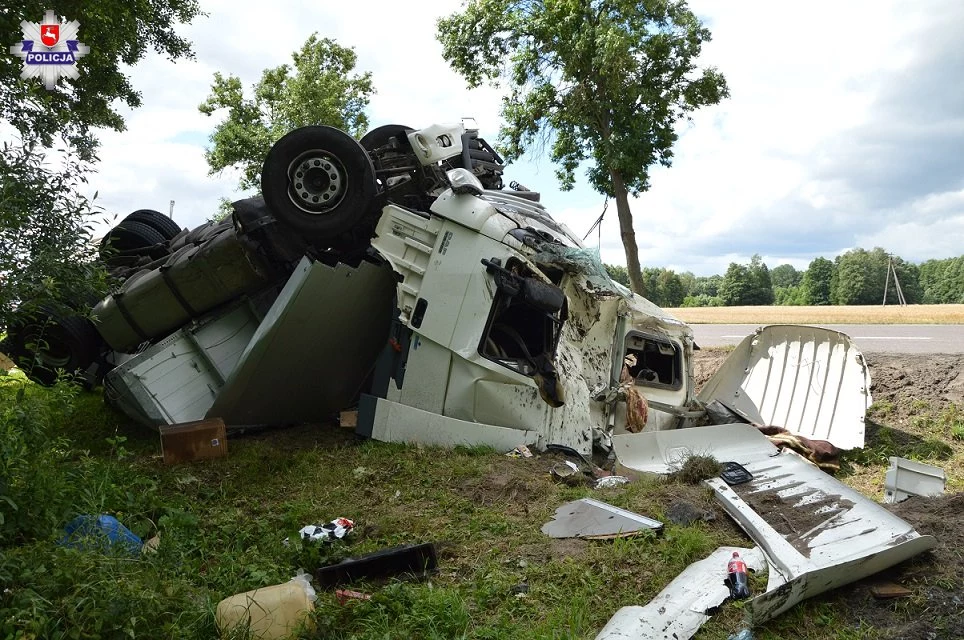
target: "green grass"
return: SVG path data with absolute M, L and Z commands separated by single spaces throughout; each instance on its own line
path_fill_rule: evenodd
M 645 604 L 685 567 L 721 545 L 753 545 L 720 511 L 716 522 L 681 526 L 667 523 L 663 534 L 608 541 L 555 541 L 539 531 L 562 503 L 588 495 L 660 520 L 679 498 L 713 509 L 713 497 L 706 488 L 643 480 L 602 492 L 554 483 L 547 472 L 550 459 L 512 459 L 486 448 L 437 449 L 356 440 L 352 434 L 331 426 L 303 427 L 229 439 L 228 458 L 170 467 L 162 465 L 157 434 L 132 426 L 92 393 L 84 393 L 57 432 L 63 439 L 54 473 L 68 473 L 73 513 L 111 513 L 143 538 L 160 534 L 159 553 L 135 558 L 58 547 L 58 524 L 5 542 L 0 557 L 0 636 L 31 638 L 191 638 L 215 636 L 214 607 L 226 596 L 288 580 L 297 572 L 394 545 L 432 541 L 440 547 L 440 569 L 430 580 L 356 584 L 352 588 L 374 595 L 371 601 L 339 605 L 330 592 L 319 592 L 313 630 L 302 637 L 332 639 L 421 638 L 593 638 L 620 606 Z M 878 631 L 863 623 L 841 620 L 837 594 L 811 600 L 756 631 L 756 638 L 875 638 Z M 851 458 L 852 469 L 883 469 L 887 455 L 919 453 L 926 461 L 945 452 L 925 438 L 913 452 L 883 426 L 864 456 Z M 304 524 L 326 522 L 340 515 L 356 520 L 356 530 L 344 541 L 326 545 L 282 544 Z M 727 603 L 702 629 L 698 639 L 722 639 L 743 628 L 741 603 Z M 961 413 L 945 413 L 918 427 L 952 435 L 960 426 Z M 961 459 L 961 443 L 954 442 L 950 456 Z M 756 591 L 765 589 L 765 578 L 754 577 Z

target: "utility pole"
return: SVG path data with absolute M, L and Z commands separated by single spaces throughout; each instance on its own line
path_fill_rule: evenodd
M 901 306 L 906 306 L 906 300 L 902 291 L 897 274 L 896 269 L 893 263 L 893 258 L 889 254 L 888 259 L 887 276 L 885 280 L 885 284 L 884 295 L 882 305 L 886 307 L 889 280 L 892 273 L 895 282 L 894 286 L 897 293 L 898 303 Z
M 169 218 L 173 219 L 173 213 L 175 202 L 174 200 L 170 200 L 169 205 Z

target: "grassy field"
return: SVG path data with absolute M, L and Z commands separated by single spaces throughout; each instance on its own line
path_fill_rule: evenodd
M 753 306 L 731 307 L 700 307 L 667 309 L 676 317 L 690 324 L 901 324 L 964 324 L 964 304 L 951 305 L 865 306 Z
M 144 539 L 159 533 L 161 547 L 155 555 L 135 557 L 59 547 L 59 524 L 5 541 L 0 553 L 0 636 L 14 638 L 214 638 L 217 634 L 213 612 L 218 601 L 232 594 L 285 581 L 297 573 L 351 556 L 405 543 L 436 542 L 440 549 L 440 571 L 427 582 L 360 583 L 353 588 L 373 595 L 373 600 L 339 605 L 331 592 L 320 592 L 313 629 L 300 637 L 324 639 L 593 638 L 619 606 L 647 603 L 678 573 L 719 546 L 752 544 L 726 516 L 685 526 L 668 523 L 663 534 L 611 541 L 550 540 L 539 529 L 562 503 L 588 495 L 663 521 L 669 507 L 681 500 L 712 510 L 713 497 L 705 487 L 641 480 L 618 488 L 600 491 L 554 483 L 546 471 L 555 458 L 512 459 L 486 448 L 447 450 L 357 440 L 351 433 L 328 424 L 230 438 L 230 455 L 224 459 L 177 466 L 162 465 L 157 437 L 104 406 L 98 394 L 84 392 L 71 416 L 57 427 L 56 463 L 29 480 L 46 483 L 63 472 L 71 482 L 58 490 L 70 492 L 76 513 L 111 513 Z M 758 639 L 880 638 L 881 629 L 842 614 L 852 593 L 845 590 L 808 601 L 755 632 Z M 947 468 L 960 469 L 964 454 L 959 413 L 913 424 L 923 436 L 947 438 L 948 446 L 913 450 L 896 443 L 872 444 L 849 464 L 844 478 L 864 488 L 879 488 L 888 455 L 940 456 Z M 303 525 L 328 521 L 339 516 L 355 519 L 356 529 L 347 540 L 326 545 L 282 544 Z M 741 603 L 727 603 L 699 633 L 699 640 L 722 640 L 743 627 Z M 893 614 L 900 623 L 912 621 L 920 611 L 903 601 Z M 874 416 L 884 422 L 894 407 L 882 406 Z M 764 578 L 755 577 L 755 591 L 765 589 Z

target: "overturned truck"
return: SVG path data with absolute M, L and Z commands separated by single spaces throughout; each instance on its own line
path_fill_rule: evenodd
M 40 336 L 36 323 L 11 328 L 14 356 L 31 361 L 36 379 L 48 382 L 58 366 L 103 381 L 107 398 L 138 422 L 153 427 L 219 416 L 231 429 L 318 421 L 358 404 L 358 433 L 378 439 L 443 444 L 533 445 L 562 444 L 587 454 L 595 443 L 609 449 L 615 434 L 664 431 L 735 419 L 780 424 L 801 435 L 831 440 L 845 449 L 862 444 L 863 414 L 870 401 L 866 366 L 847 336 L 810 328 L 791 328 L 753 354 L 739 354 L 701 397 L 695 395 L 692 366 L 693 340 L 689 327 L 610 279 L 599 260 L 567 227 L 553 220 L 537 194 L 514 182 L 504 188 L 502 159 L 476 131 L 459 124 L 415 130 L 394 124 L 376 128 L 358 141 L 330 126 L 305 127 L 288 133 L 270 149 L 261 171 L 262 197 L 235 202 L 230 220 L 181 231 L 169 218 L 145 209 L 132 214 L 104 237 L 103 256 L 118 286 L 85 317 L 45 320 L 47 334 Z M 763 354 L 768 371 L 748 367 Z
M 753 480 L 736 489 L 717 479 L 709 482 L 724 506 L 763 550 L 770 573 L 770 589 L 748 608 L 761 621 L 810 596 L 884 568 L 933 546 L 933 541 L 789 451 L 780 451 L 750 423 L 779 426 L 792 434 L 846 449 L 863 446 L 864 416 L 871 400 L 868 368 L 852 341 L 843 334 L 813 327 L 771 326 L 747 338 L 697 396 L 694 385 L 692 332 L 685 324 L 611 280 L 596 256 L 546 210 L 537 194 L 513 182 L 505 189 L 502 160 L 477 132 L 456 124 L 419 130 L 388 124 L 357 140 L 331 127 L 307 127 L 290 132 L 273 146 L 262 165 L 262 197 L 234 202 L 231 220 L 182 231 L 157 212 L 135 211 L 105 237 L 104 257 L 118 286 L 87 315 L 25 323 L 9 328 L 8 345 L 36 379 L 48 383 L 60 367 L 103 382 L 106 398 L 135 420 L 151 428 L 219 416 L 232 429 L 325 421 L 340 410 L 358 406 L 357 433 L 374 439 L 444 445 L 483 444 L 506 450 L 524 445 L 564 445 L 584 455 L 600 447 L 626 469 L 665 474 L 694 454 L 707 454 L 743 465 Z M 627 607 L 604 629 L 604 637 L 663 637 L 648 612 Z M 699 614 L 678 631 L 687 638 L 705 617 Z

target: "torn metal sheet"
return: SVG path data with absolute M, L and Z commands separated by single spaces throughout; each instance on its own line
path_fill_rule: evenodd
M 626 606 L 618 610 L 597 636 L 595 640 L 685 640 L 693 636 L 697 631 L 711 616 L 710 611 L 722 604 L 730 594 L 724 580 L 727 576 L 727 563 L 734 551 L 739 552 L 747 567 L 757 572 L 767 570 L 766 558 L 759 548 L 748 549 L 733 547 L 720 547 L 704 559 L 691 564 L 682 572 L 646 606 Z
M 222 417 L 227 425 L 273 425 L 317 422 L 350 405 L 370 371 L 379 352 L 388 339 L 395 282 L 392 272 L 387 266 L 363 261 L 356 269 L 341 263 L 334 267 L 304 257 L 257 330 L 208 411 L 207 417 Z
M 841 333 L 817 327 L 790 325 L 773 325 L 761 329 L 745 338 L 703 388 L 697 398 L 706 405 L 715 400 L 752 422 L 782 427 L 794 433 L 813 439 L 829 441 L 842 450 L 863 447 L 865 431 L 864 416 L 871 403 L 869 370 L 862 355 L 849 337 Z
M 912 496 L 920 496 L 929 497 L 941 495 L 945 491 L 946 479 L 945 472 L 938 467 L 898 457 L 890 457 L 890 466 L 886 473 L 884 485 L 884 502 L 889 503 L 900 502 Z
M 594 499 L 585 498 L 564 504 L 557 509 L 552 520 L 542 526 L 542 532 L 550 537 L 559 538 L 607 539 L 632 536 L 644 530 L 659 531 L 664 527 L 660 522 L 608 504 Z
M 694 433 L 706 432 L 707 447 L 717 443 L 726 435 L 725 452 L 718 457 L 742 464 L 754 477 L 750 482 L 732 487 L 717 477 L 706 481 L 726 510 L 765 552 L 771 566 L 768 590 L 747 603 L 746 610 L 755 624 L 764 622 L 782 613 L 807 598 L 855 581 L 897 564 L 936 545 L 934 537 L 920 535 L 909 524 L 858 492 L 831 477 L 792 451 L 780 451 L 754 427 L 744 424 L 697 428 L 662 434 L 659 443 L 664 454 L 692 445 Z M 636 451 L 638 446 L 628 446 L 624 441 L 621 451 Z M 662 468 L 669 469 L 674 460 L 666 457 Z M 620 459 L 622 465 L 632 468 L 632 459 Z M 649 469 L 655 468 L 655 453 L 647 463 Z M 639 439 L 651 434 L 638 434 L 624 437 Z
M 745 449 L 746 444 L 741 441 L 749 425 L 741 423 L 672 430 L 615 435 L 611 438 L 619 467 L 654 474 L 666 474 L 679 470 L 687 459 L 694 455 L 712 456 L 721 461 L 739 461 L 738 457 Z

